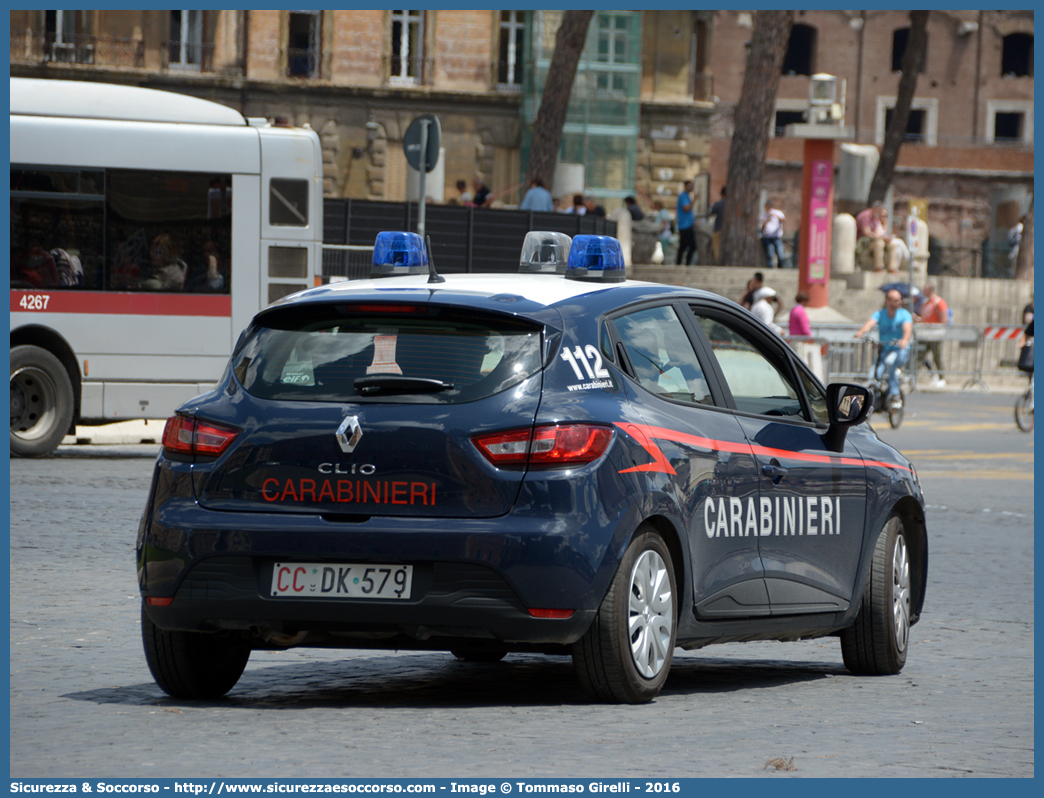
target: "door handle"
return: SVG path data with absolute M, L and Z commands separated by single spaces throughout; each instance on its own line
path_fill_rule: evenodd
M 776 463 L 763 465 L 762 473 L 771 479 L 776 484 L 778 484 L 780 480 L 788 474 L 788 469 Z

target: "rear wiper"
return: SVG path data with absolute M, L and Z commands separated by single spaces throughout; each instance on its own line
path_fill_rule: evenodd
M 452 390 L 455 385 L 444 381 L 435 379 L 383 374 L 361 377 L 354 380 L 354 386 L 357 393 L 364 396 L 383 394 L 412 394 L 435 393 Z

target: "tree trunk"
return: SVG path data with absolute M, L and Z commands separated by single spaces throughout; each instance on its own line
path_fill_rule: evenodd
M 736 108 L 727 177 L 727 193 L 721 239 L 720 264 L 760 266 L 759 239 L 759 198 L 764 172 L 764 163 L 770 131 L 774 121 L 776 96 L 795 11 L 760 10 L 754 13 L 752 35 L 740 98 Z
M 878 201 L 883 201 L 894 176 L 895 167 L 908 124 L 912 102 L 916 88 L 920 66 L 923 61 L 927 44 L 927 23 L 930 11 L 924 10 L 910 11 L 911 26 L 906 48 L 901 61 L 901 76 L 891 120 L 887 128 L 879 162 L 872 181 L 867 202 L 868 206 Z
M 1022 220 L 1023 224 L 1022 234 L 1016 259 L 1014 279 L 1032 279 L 1034 262 L 1034 225 L 1033 218 L 1034 204 L 1032 195 L 1029 210 Z
M 595 11 L 567 10 L 564 14 L 556 36 L 556 42 L 543 91 L 541 103 L 534 121 L 532 143 L 529 156 L 525 186 L 533 179 L 539 177 L 547 188 L 551 188 L 570 97 L 580 57 L 584 48 L 588 28 Z

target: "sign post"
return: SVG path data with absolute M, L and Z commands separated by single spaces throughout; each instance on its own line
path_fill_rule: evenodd
M 804 124 L 793 124 L 786 127 L 787 136 L 805 139 L 804 146 L 801 225 L 799 241 L 799 290 L 808 292 L 810 308 L 828 307 L 833 223 L 834 153 L 836 141 L 853 138 L 853 128 L 843 126 L 845 111 L 845 80 L 822 72 L 811 76 L 809 90 L 809 107 Z
M 403 140 L 404 153 L 410 166 L 419 171 L 419 199 L 417 232 L 423 239 L 425 235 L 426 200 L 426 174 L 434 170 L 438 160 L 441 143 L 441 126 L 437 116 L 426 114 L 414 119 L 407 130 Z
M 800 237 L 799 289 L 807 292 L 810 296 L 809 307 L 822 307 L 829 304 L 829 286 L 833 217 L 833 160 L 834 140 L 806 139 L 804 149 L 803 187 L 802 194 L 802 221 Z

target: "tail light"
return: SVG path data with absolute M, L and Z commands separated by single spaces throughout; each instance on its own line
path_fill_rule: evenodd
M 168 419 L 163 434 L 163 449 L 168 452 L 185 455 L 196 455 L 217 456 L 223 453 L 239 433 L 239 430 L 208 422 L 204 422 L 185 416 L 177 415 Z
M 568 466 L 585 464 L 598 459 L 606 450 L 613 434 L 609 427 L 586 424 L 570 424 L 566 425 L 554 425 L 475 436 L 472 440 L 485 457 L 495 465 Z

